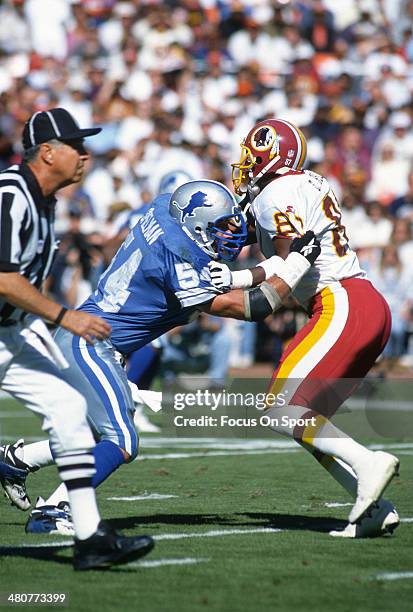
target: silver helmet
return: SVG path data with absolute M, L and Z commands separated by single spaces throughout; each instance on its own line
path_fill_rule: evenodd
M 220 259 L 231 261 L 235 259 L 246 242 L 247 230 L 245 216 L 229 189 L 220 183 L 212 180 L 197 180 L 188 182 L 181 186 L 172 194 L 169 206 L 169 211 L 171 215 L 180 225 L 185 233 L 203 250 L 214 259 Z

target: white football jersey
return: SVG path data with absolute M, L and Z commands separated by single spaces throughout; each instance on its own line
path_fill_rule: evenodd
M 302 279 L 292 294 L 302 304 L 306 306 L 310 298 L 327 286 L 340 280 L 354 277 L 365 278 L 366 274 L 360 267 L 356 254 L 349 246 L 345 228 L 341 221 L 341 209 L 334 194 L 325 178 L 311 171 L 289 171 L 268 184 L 252 202 L 252 212 L 255 218 L 257 237 L 263 253 L 269 259 L 274 253 L 273 237 L 296 238 L 311 229 L 320 242 L 321 252 L 315 263 Z

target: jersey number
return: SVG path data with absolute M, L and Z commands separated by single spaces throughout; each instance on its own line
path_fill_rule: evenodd
M 345 226 L 341 222 L 341 213 L 339 205 L 335 198 L 334 194 L 330 190 L 330 194 L 325 197 L 322 203 L 323 211 L 327 218 L 335 222 L 335 226 L 332 230 L 332 235 L 333 245 L 338 256 L 342 257 L 346 255 L 348 248 L 348 238 L 346 234 Z
M 181 289 L 186 290 L 196 288 L 199 286 L 201 279 L 206 281 L 210 284 L 210 275 L 208 267 L 206 265 L 199 274 L 188 261 L 182 263 L 176 263 L 175 268 L 178 282 Z
M 103 289 L 103 297 L 99 304 L 100 308 L 104 311 L 113 313 L 118 312 L 125 303 L 130 294 L 129 287 L 131 281 L 142 260 L 142 254 L 140 249 L 136 249 L 122 265 L 116 270 L 111 272 L 110 267 L 106 273 L 106 280 Z

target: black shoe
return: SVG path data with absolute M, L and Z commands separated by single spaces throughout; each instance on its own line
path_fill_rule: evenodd
M 81 540 L 75 539 L 74 550 L 73 565 L 75 570 L 102 569 L 106 569 L 113 565 L 128 563 L 146 555 L 153 549 L 155 542 L 150 536 L 133 536 L 129 537 L 120 535 L 105 521 L 101 521 L 96 532 L 86 540 Z

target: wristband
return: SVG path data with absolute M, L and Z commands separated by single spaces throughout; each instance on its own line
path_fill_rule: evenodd
M 264 269 L 265 273 L 265 281 L 275 275 L 280 276 L 280 272 L 284 271 L 285 265 L 285 261 L 280 257 L 275 255 L 265 260 L 256 265 Z
M 293 291 L 301 279 L 310 268 L 311 264 L 304 256 L 297 252 L 291 252 L 284 262 L 285 265 L 283 270 L 277 273 L 277 274 L 290 288 Z
M 61 322 L 68 309 L 64 307 L 62 307 L 54 322 L 56 325 L 60 325 Z
M 231 281 L 231 289 L 246 289 L 251 287 L 253 283 L 253 277 L 252 273 L 248 268 L 243 270 L 235 271 L 231 273 L 232 278 Z

